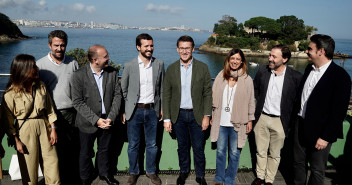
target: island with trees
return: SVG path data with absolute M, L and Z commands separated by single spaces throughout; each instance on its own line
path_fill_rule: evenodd
M 305 25 L 303 20 L 293 15 L 283 16 L 276 20 L 261 16 L 251 18 L 243 23 L 237 23 L 237 19 L 229 15 L 224 15 L 221 20 L 214 24 L 213 33 L 204 44 L 198 50 L 226 55 L 232 48 L 241 48 L 247 56 L 267 56 L 272 47 L 278 44 L 287 44 L 292 52 L 292 57 L 305 58 L 308 56 L 303 52 L 307 49 L 309 42 L 309 37 L 319 30 L 313 26 Z
M 17 26 L 17 25 L 12 22 L 5 14 L 0 13 L 0 41 L 4 42 L 5 41 L 13 41 L 25 39 L 29 38 L 29 37 L 24 35 Z

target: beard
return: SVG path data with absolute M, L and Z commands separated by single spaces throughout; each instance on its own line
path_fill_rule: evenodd
M 64 56 L 64 53 L 66 52 L 54 52 L 56 53 L 52 52 L 51 54 L 53 58 L 54 58 L 60 61 L 63 60 Z M 59 55 L 56 54 L 61 54 L 61 56 Z
M 154 51 L 143 51 L 145 52 L 141 52 L 141 55 L 146 58 L 149 59 L 151 59 L 153 52 Z M 150 52 L 150 57 L 149 55 Z

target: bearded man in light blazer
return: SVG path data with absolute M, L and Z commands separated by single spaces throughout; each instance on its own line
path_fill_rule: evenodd
M 170 65 L 167 70 L 164 81 L 163 101 L 164 125 L 165 130 L 170 133 L 174 129 L 178 145 L 178 152 L 180 171 L 181 172 L 177 180 L 177 185 L 184 185 L 190 171 L 190 149 L 189 145 L 192 145 L 195 163 L 196 182 L 202 185 L 207 185 L 206 181 L 204 177 L 205 173 L 205 157 L 204 153 L 205 131 L 209 125 L 209 118 L 212 113 L 212 97 L 211 78 L 208 66 L 204 63 L 199 61 L 192 57 L 195 46 L 192 37 L 185 35 L 179 38 L 177 42 L 177 52 L 179 53 L 180 59 Z
M 128 148 L 129 168 L 130 175 L 127 184 L 132 185 L 136 184 L 139 173 L 139 149 L 142 129 L 144 129 L 146 150 L 146 176 L 151 179 L 152 184 L 161 185 L 161 179 L 156 174 L 156 158 L 158 150 L 156 143 L 157 129 L 159 120 L 162 120 L 161 104 L 162 88 L 164 72 L 164 66 L 163 62 L 153 57 L 152 56 L 154 48 L 153 39 L 149 34 L 143 33 L 136 37 L 136 48 L 139 52 L 139 56 L 124 64 L 124 69 L 121 83 L 123 96 L 125 101 L 125 111 L 122 122 L 125 124 L 127 119 Z

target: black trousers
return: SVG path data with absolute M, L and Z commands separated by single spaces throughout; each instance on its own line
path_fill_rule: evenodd
M 306 146 L 306 145 L 301 137 L 303 137 L 303 133 L 300 133 L 301 127 L 303 123 L 303 118 L 299 117 L 296 121 L 295 127 L 294 140 L 294 161 L 293 165 L 294 171 L 294 185 L 305 185 L 307 180 L 308 163 L 309 161 L 311 172 L 308 183 L 310 185 L 320 185 L 324 184 L 325 170 L 327 162 L 331 147 L 331 143 L 328 144 L 326 148 L 322 150 L 318 150 L 313 146 Z
M 97 132 L 93 133 L 86 133 L 79 131 L 81 149 L 80 150 L 79 167 L 80 165 L 80 179 L 85 180 L 93 176 L 96 168 L 99 176 L 109 176 L 109 146 L 111 138 L 111 133 L 110 129 L 103 129 L 99 128 Z M 95 169 L 93 166 L 92 159 L 94 156 L 94 143 L 97 138 L 97 150 L 95 162 Z
M 56 122 L 55 122 L 57 129 L 56 129 L 58 137 L 58 144 L 57 142 L 56 147 L 59 163 L 59 169 L 61 184 L 64 185 L 69 185 L 74 184 L 80 181 L 79 174 L 79 154 L 80 148 L 79 135 L 79 131 L 75 124 L 76 111 L 73 107 L 68 109 L 58 110 L 56 112 L 58 118 Z

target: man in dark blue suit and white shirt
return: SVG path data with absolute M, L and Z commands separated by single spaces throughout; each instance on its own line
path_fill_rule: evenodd
M 311 41 L 306 52 L 308 56 L 308 60 L 313 63 L 306 67 L 298 92 L 297 100 L 295 108 L 298 115 L 296 123 L 294 142 L 294 184 L 302 185 L 307 183 L 307 164 L 309 161 L 311 173 L 308 184 L 313 185 L 319 185 L 324 184 L 325 169 L 332 143 L 339 138 L 343 138 L 343 132 L 342 124 L 346 114 L 350 98 L 351 86 L 351 79 L 347 72 L 341 67 L 335 64 L 332 60 L 335 47 L 335 42 L 330 36 L 318 34 L 310 38 Z

